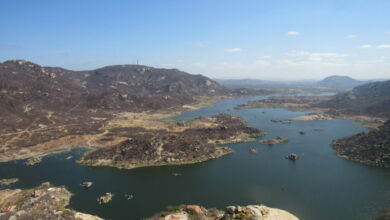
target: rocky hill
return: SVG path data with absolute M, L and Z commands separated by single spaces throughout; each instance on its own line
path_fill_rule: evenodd
M 8 113 L 21 114 L 29 112 L 42 111 L 42 109 L 58 112 L 76 112 L 82 110 L 98 111 L 105 110 L 138 111 L 164 108 L 191 103 L 195 96 L 212 96 L 225 94 L 229 91 L 207 77 L 199 75 L 193 75 L 174 69 L 160 69 L 137 65 L 123 65 L 111 66 L 89 71 L 73 71 L 60 68 L 44 67 L 27 61 L 13 60 L 0 63 L 0 89 L 1 93 L 0 102 L 2 103 L 0 111 L 1 115 Z
M 0 63 L 0 152 L 4 153 L 17 148 L 31 146 L 71 135 L 81 135 L 101 133 L 100 129 L 105 122 L 121 112 L 135 112 L 165 110 L 199 102 L 198 97 L 213 97 L 230 94 L 232 92 L 206 77 L 199 75 L 193 75 L 174 69 L 160 69 L 136 65 L 125 65 L 111 66 L 89 71 L 73 71 L 55 67 L 44 67 L 24 60 L 12 60 Z
M 323 87 L 337 89 L 341 89 L 345 90 L 346 89 L 350 89 L 357 86 L 358 86 L 368 82 L 366 81 L 362 81 L 356 80 L 350 77 L 346 76 L 338 76 L 334 75 L 336 76 L 329 76 L 322 80 L 317 83 L 318 86 Z
M 158 123 L 163 117 L 171 117 L 181 111 L 195 108 L 208 103 L 222 96 L 260 94 L 267 94 L 269 90 L 228 89 L 208 78 L 200 75 L 193 75 L 174 69 L 161 69 L 138 65 L 123 65 L 109 66 L 94 70 L 82 71 L 74 71 L 56 67 L 44 67 L 24 60 L 13 60 L 0 63 L 0 161 L 44 155 L 53 150 L 63 150 L 70 146 L 112 146 L 124 140 L 126 135 L 121 133 L 120 128 L 128 128 L 128 132 L 141 129 L 154 129 L 156 125 L 163 129 L 168 129 L 166 125 L 173 126 L 169 123 Z M 209 151 L 215 152 L 220 149 L 213 148 Z M 116 138 L 106 137 L 107 133 Z M 134 114 L 127 117 L 125 113 Z
M 228 90 L 206 77 L 199 75 L 193 75 L 174 69 L 158 69 L 144 66 L 132 65 L 110 66 L 95 70 L 87 71 L 73 71 L 60 68 L 44 67 L 27 61 L 17 60 L 0 63 L 0 132 L 10 132 L 28 128 L 32 129 L 54 124 L 70 124 L 83 121 L 90 124 L 95 124 L 89 120 L 91 116 L 100 117 L 108 113 L 129 111 L 136 112 L 147 110 L 154 110 L 165 109 L 193 103 L 198 96 L 215 96 L 227 94 Z
M 383 167 L 390 167 L 390 120 L 389 120 L 378 128 L 370 131 L 361 133 L 348 137 L 343 138 L 333 141 L 332 146 L 336 151 L 338 155 L 346 158 L 370 165 L 378 166 Z
M 233 95 L 268 94 L 269 90 L 228 89 L 208 78 L 201 75 L 192 75 L 176 69 L 161 69 L 138 65 L 121 65 L 109 66 L 94 70 L 82 71 L 74 71 L 56 67 L 45 67 L 23 60 L 10 60 L 0 64 L 0 130 L 8 130 L 23 129 L 29 126 L 36 128 L 39 124 L 46 125 L 52 123 L 61 123 L 75 121 L 86 120 L 92 115 L 99 117 L 103 114 L 117 112 L 139 112 L 147 110 L 158 110 L 172 108 L 193 103 L 200 97 L 206 97 Z
M 318 107 L 334 109 L 338 111 L 343 114 L 356 115 L 363 115 L 379 117 L 386 118 L 390 118 L 390 80 L 385 81 L 370 83 L 355 87 L 350 91 L 342 93 L 337 94 L 330 99 L 317 103 L 312 106 Z

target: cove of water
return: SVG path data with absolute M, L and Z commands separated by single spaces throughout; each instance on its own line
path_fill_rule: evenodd
M 200 204 L 208 208 L 215 207 L 222 209 L 229 205 L 261 204 L 286 210 L 305 220 L 364 220 L 369 219 L 376 213 L 390 205 L 390 169 L 371 167 L 339 158 L 330 146 L 331 140 L 368 130 L 349 120 L 313 121 L 293 121 L 290 125 L 270 122 L 271 119 L 289 119 L 305 114 L 301 112 L 294 112 L 283 109 L 254 109 L 234 110 L 233 107 L 262 97 L 221 99 L 211 106 L 183 113 L 176 119 L 185 120 L 201 116 L 209 116 L 224 112 L 239 115 L 252 126 L 262 129 L 268 134 L 254 142 L 233 144 L 227 145 L 235 149 L 234 153 L 214 160 L 192 165 L 152 167 L 124 170 L 114 168 L 81 166 L 75 162 L 86 150 L 80 149 L 44 157 L 40 164 L 30 167 L 24 165 L 22 160 L 0 163 L 0 179 L 17 177 L 21 180 L 10 188 L 31 188 L 48 181 L 56 185 L 63 185 L 74 194 L 71 199 L 69 207 L 78 211 L 96 215 L 106 219 L 142 219 L 164 210 L 167 205 Z M 274 138 L 278 136 L 286 137 L 291 141 L 269 147 L 257 142 L 262 138 Z M 96 202 L 97 197 L 111 191 L 115 195 L 111 203 L 100 205 Z M 288 153 L 297 153 L 301 158 L 294 162 L 284 159 Z M 84 181 L 91 181 L 95 184 L 87 190 L 79 186 Z M 125 198 L 125 194 L 134 194 L 134 199 L 129 201 Z M 260 151 L 254 154 L 247 151 L 251 148 L 256 148 Z M 305 131 L 306 135 L 300 135 L 298 131 Z M 172 173 L 182 173 L 174 177 Z M 72 159 L 66 160 L 72 154 Z

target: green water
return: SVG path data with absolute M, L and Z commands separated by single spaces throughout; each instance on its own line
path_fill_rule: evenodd
M 64 185 L 74 194 L 69 207 L 79 211 L 97 215 L 106 219 L 140 219 L 148 217 L 170 205 L 189 204 L 200 204 L 206 207 L 224 208 L 229 205 L 263 204 L 287 210 L 302 219 L 315 220 L 366 220 L 385 207 L 390 205 L 390 169 L 371 167 L 339 158 L 329 145 L 332 139 L 354 134 L 366 130 L 352 121 L 346 120 L 318 121 L 295 121 L 290 125 L 269 122 L 273 119 L 288 119 L 304 114 L 300 112 L 293 112 L 282 109 L 256 109 L 234 110 L 233 107 L 259 97 L 251 98 L 227 99 L 218 101 L 212 106 L 181 114 L 178 119 L 189 119 L 199 116 L 207 116 L 225 112 L 241 115 L 249 124 L 267 132 L 266 139 L 281 136 L 289 138 L 290 142 L 269 147 L 256 142 L 234 144 L 228 145 L 235 149 L 234 153 L 215 160 L 193 165 L 140 168 L 132 170 L 122 170 L 113 168 L 81 166 L 74 161 L 86 150 L 80 149 L 45 157 L 41 163 L 31 167 L 24 166 L 23 161 L 14 161 L 0 164 L 0 178 L 18 177 L 21 181 L 15 184 L 12 188 L 26 188 L 33 187 L 47 180 L 56 185 Z M 106 192 L 112 192 L 116 195 L 111 203 L 99 205 L 95 199 Z M 293 152 L 300 155 L 300 159 L 295 162 L 284 159 L 286 155 Z M 93 181 L 95 185 L 86 190 L 79 186 L 82 181 Z M 127 201 L 124 194 L 133 194 L 135 199 Z M 250 148 L 259 148 L 258 154 L 248 153 Z M 301 130 L 306 132 L 305 136 L 298 134 Z M 70 155 L 74 155 L 73 159 L 65 160 Z M 172 173 L 181 173 L 181 176 L 173 176 Z

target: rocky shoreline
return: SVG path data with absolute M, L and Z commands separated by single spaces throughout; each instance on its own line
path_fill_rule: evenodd
M 387 120 L 382 117 L 378 117 L 370 115 L 357 114 L 322 104 L 331 100 L 333 98 L 330 96 L 275 96 L 267 99 L 262 100 L 250 101 L 246 104 L 236 106 L 235 109 L 265 108 L 285 108 L 292 111 L 310 111 L 310 113 L 306 113 L 305 115 L 294 118 L 293 120 L 325 120 L 344 119 L 348 119 L 360 121 L 373 123 L 377 125 Z
M 165 211 L 157 214 L 151 217 L 146 220 L 224 220 L 239 219 L 246 220 L 250 219 L 269 220 L 299 220 L 299 218 L 290 213 L 286 211 L 261 205 L 235 206 L 228 206 L 224 211 L 213 208 L 207 209 L 201 206 L 197 205 L 182 205 L 174 207 L 170 207 Z
M 214 154 L 191 160 L 175 161 L 152 162 L 144 162 L 146 163 L 141 162 L 137 163 L 138 162 L 128 162 L 124 161 L 122 162 L 118 162 L 113 160 L 107 159 L 92 160 L 88 160 L 84 159 L 84 157 L 77 162 L 79 163 L 88 166 L 93 166 L 97 167 L 101 166 L 112 167 L 122 169 L 132 169 L 144 167 L 166 166 L 171 165 L 185 165 L 199 163 L 214 159 L 216 159 L 223 156 L 234 152 L 233 150 L 227 147 L 218 147 L 221 148 L 217 150 Z
M 221 146 L 222 144 L 252 141 L 256 137 L 264 135 L 262 131 L 258 129 L 250 127 L 238 117 L 225 114 L 220 114 L 207 118 L 201 117 L 186 123 L 176 123 L 177 127 L 173 127 L 169 130 L 158 130 L 144 129 L 139 131 L 127 132 L 125 128 L 122 133 L 128 139 L 111 147 L 100 148 L 85 154 L 78 162 L 85 165 L 94 166 L 108 166 L 129 169 L 140 167 L 169 165 L 190 164 L 202 162 L 220 157 L 233 152 L 232 148 Z
M 372 220 L 389 220 L 390 218 L 390 208 L 387 208 L 385 209 L 372 218 Z
M 287 138 L 281 137 L 279 136 L 274 139 L 268 139 L 260 140 L 259 143 L 266 145 L 273 145 L 281 143 L 285 143 L 289 141 Z
M 364 132 L 351 136 L 338 139 L 332 142 L 332 147 L 336 150 L 336 154 L 341 157 L 362 163 L 367 165 L 383 167 L 390 167 L 390 120 L 389 120 L 381 126 L 368 132 Z
M 390 167 L 390 121 L 386 122 L 386 118 L 376 116 L 369 114 L 363 115 L 355 114 L 354 112 L 347 109 L 339 109 L 337 105 L 332 105 L 328 103 L 336 102 L 332 99 L 338 99 L 340 95 L 335 98 L 327 96 L 277 96 L 262 100 L 251 101 L 246 104 L 237 106 L 236 109 L 257 108 L 286 108 L 293 111 L 315 111 L 293 119 L 296 120 L 323 120 L 344 119 L 348 119 L 366 123 L 365 126 L 369 126 L 373 128 L 373 130 L 367 133 L 364 132 L 348 137 L 341 138 L 332 142 L 332 146 L 336 151 L 336 155 L 340 157 L 362 163 L 367 165 L 383 167 Z M 272 143 L 272 140 L 263 140 L 264 144 L 268 143 Z
M 17 178 L 12 178 L 8 179 L 0 179 L 0 187 L 3 186 L 8 186 L 19 181 L 19 179 Z
M 69 204 L 71 193 L 64 187 L 57 187 L 53 186 L 49 183 L 44 183 L 41 185 L 31 189 L 10 189 L 0 190 L 0 220 L 23 219 L 50 219 L 79 220 L 103 220 L 96 216 L 78 212 L 65 207 Z

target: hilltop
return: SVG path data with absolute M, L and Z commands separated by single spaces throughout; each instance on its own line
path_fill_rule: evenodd
M 0 143 L 0 161 L 25 158 L 35 156 L 41 156 L 54 151 L 65 150 L 73 146 L 109 147 L 123 145 L 123 141 L 127 140 L 130 133 L 142 140 L 144 133 L 154 129 L 167 130 L 173 127 L 178 127 L 176 123 L 166 119 L 186 110 L 194 109 L 210 103 L 218 98 L 237 95 L 268 94 L 269 90 L 228 89 L 203 75 L 194 75 L 175 69 L 162 69 L 139 65 L 121 65 L 109 66 L 93 70 L 79 71 L 74 71 L 56 67 L 44 67 L 28 61 L 20 60 L 13 60 L 0 63 Z M 231 151 L 202 143 L 194 144 L 188 149 L 203 147 L 208 156 L 199 154 L 199 158 L 203 156 L 208 158 L 222 155 Z M 157 137 L 164 132 L 150 131 L 150 135 Z M 179 132 L 183 131 L 186 126 L 180 126 Z M 227 122 L 234 120 L 228 117 Z M 238 129 L 245 129 L 244 125 Z
M 345 89 L 350 89 L 357 86 L 361 85 L 368 82 L 369 81 L 362 81 L 354 79 L 348 76 L 341 76 L 333 75 L 335 76 L 330 76 L 325 78 L 317 83 L 317 86 L 329 88 L 347 90 Z

